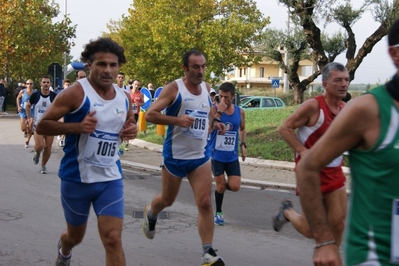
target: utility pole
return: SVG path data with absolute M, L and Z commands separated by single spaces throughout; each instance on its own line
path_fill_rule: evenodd
M 64 51 L 63 56 L 64 61 L 63 66 L 63 78 L 65 81 L 67 74 L 66 74 L 67 72 L 67 55 L 66 51 Z M 66 18 L 67 15 L 67 0 L 64 0 L 64 14 Z M 62 87 L 62 84 L 61 85 Z
M 289 92 L 289 88 L 288 73 L 284 73 L 284 88 L 283 90 L 284 94 L 288 94 Z M 284 45 L 285 49 L 285 64 L 288 69 L 289 66 L 289 56 L 287 47 L 287 43 Z M 290 34 L 290 13 L 288 8 L 287 15 L 287 36 L 291 35 Z

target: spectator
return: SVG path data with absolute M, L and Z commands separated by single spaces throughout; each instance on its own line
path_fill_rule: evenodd
M 153 87 L 153 84 L 151 83 L 148 84 L 148 89 L 151 94 L 152 98 L 153 101 L 154 99 L 154 97 L 155 91 Z
M 0 97 L 4 97 L 0 100 L 1 109 L 0 110 L 2 113 L 3 114 L 7 115 L 8 113 L 6 111 L 8 99 L 8 95 L 7 82 L 5 80 L 1 79 L 0 78 L 1 89 L 0 87 L 1 92 L 0 93 Z
M 15 89 L 14 92 L 14 96 L 15 98 L 19 95 L 20 91 L 27 88 L 26 83 L 27 82 L 20 82 L 22 83 L 18 83 L 18 85 Z M 32 87 L 33 89 L 33 86 Z

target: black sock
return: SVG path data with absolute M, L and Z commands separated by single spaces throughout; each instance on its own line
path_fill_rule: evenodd
M 215 198 L 216 208 L 216 212 L 222 212 L 222 205 L 223 201 L 224 193 L 218 193 L 215 189 Z
M 154 217 L 152 213 L 150 207 L 147 211 L 147 214 L 149 222 L 149 230 L 152 231 L 156 228 L 155 227 L 157 220 L 157 216 Z

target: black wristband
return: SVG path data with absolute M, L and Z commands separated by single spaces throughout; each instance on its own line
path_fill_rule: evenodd
M 221 123 L 221 120 L 219 118 L 215 117 L 216 118 L 213 118 L 212 122 L 212 126 L 214 126 L 214 123 L 217 122 Z
M 243 146 L 246 148 L 247 148 L 246 142 L 241 142 L 240 145 L 240 147 Z

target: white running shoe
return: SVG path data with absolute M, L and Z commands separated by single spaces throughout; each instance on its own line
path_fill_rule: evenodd
M 216 252 L 211 248 L 207 253 L 203 254 L 202 259 L 202 266 L 224 266 L 225 264 L 222 258 L 216 254 Z
M 155 230 L 156 221 L 154 222 L 150 221 L 147 214 L 150 205 L 147 205 L 144 210 L 144 220 L 142 226 L 143 234 L 149 239 L 153 239 L 155 235 L 156 231 Z
M 47 174 L 48 172 L 46 166 L 41 166 L 40 171 L 41 174 Z

